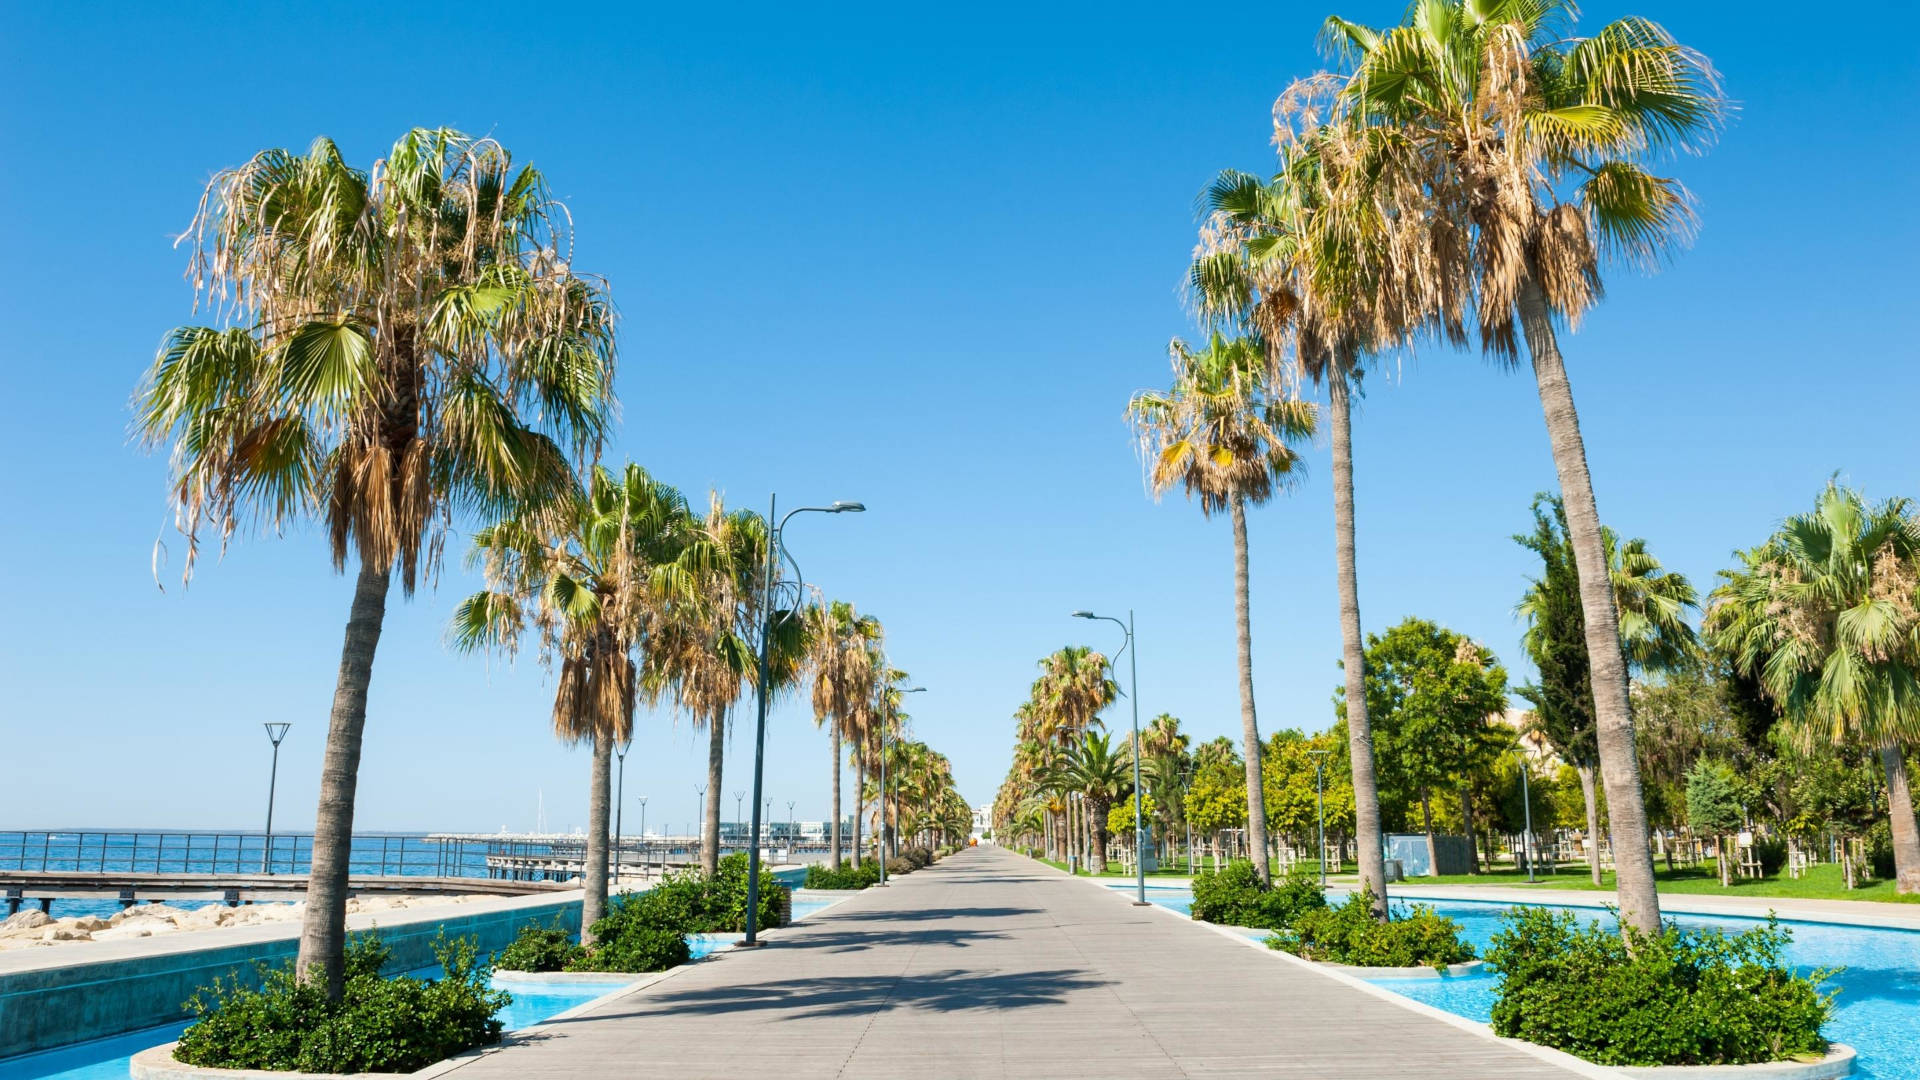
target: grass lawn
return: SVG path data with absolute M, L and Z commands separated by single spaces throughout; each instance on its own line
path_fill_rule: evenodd
M 1175 858 L 1145 876 L 1150 880 L 1157 877 L 1185 878 L 1192 876 L 1184 859 Z M 1133 880 L 1135 875 L 1131 871 L 1120 870 L 1118 860 L 1109 862 L 1109 871 L 1096 875 L 1087 873 L 1084 869 L 1077 872 L 1077 876 L 1098 877 L 1104 879 Z M 1338 869 L 1330 865 L 1328 871 L 1330 875 L 1357 873 L 1357 864 L 1348 863 Z M 1063 871 L 1067 869 L 1065 861 L 1042 858 L 1038 860 Z M 1204 873 L 1213 867 L 1213 861 L 1203 855 L 1198 861 L 1199 869 Z M 1273 867 L 1273 872 L 1277 877 L 1284 872 L 1276 862 Z
M 1815 865 L 1797 880 L 1782 875 L 1758 879 L 1734 879 L 1734 885 L 1723 889 L 1711 864 L 1668 870 L 1656 862 L 1657 889 L 1664 894 L 1742 896 L 1750 897 L 1900 902 L 1920 902 L 1920 895 L 1899 896 L 1891 880 L 1876 880 L 1849 891 L 1844 886 L 1840 866 L 1829 864 Z M 1526 873 L 1506 868 L 1475 875 L 1451 875 L 1408 878 L 1406 884 L 1415 886 L 1429 884 L 1528 887 Z M 1614 889 L 1614 874 L 1610 871 L 1603 874 L 1603 885 L 1594 886 L 1585 867 L 1571 868 L 1562 866 L 1557 874 L 1539 874 L 1533 887 L 1583 890 Z

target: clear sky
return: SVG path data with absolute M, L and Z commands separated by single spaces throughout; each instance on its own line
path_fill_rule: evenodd
M 1142 715 L 1174 711 L 1198 737 L 1237 731 L 1228 526 L 1177 499 L 1149 500 L 1121 413 L 1130 392 L 1164 382 L 1166 339 L 1188 331 L 1176 289 L 1194 236 L 1194 196 L 1219 167 L 1266 168 L 1271 102 L 1290 78 L 1315 71 L 1322 15 L 1392 22 L 1397 0 L 1318 1 L 1226 9 L 1019 6 L 651 5 L 490 5 L 11 6 L 0 55 L 0 193 L 7 243 L 0 269 L 0 507 L 0 828 L 94 825 L 257 827 L 265 797 L 266 719 L 293 722 L 281 761 L 280 822 L 307 828 L 349 593 L 312 530 L 244 539 L 180 589 L 161 461 L 127 444 L 127 398 L 165 330 L 191 318 L 183 255 L 171 247 L 213 170 L 327 134 L 365 166 L 415 124 L 489 133 L 544 170 L 578 223 L 578 267 L 608 276 L 621 312 L 621 425 L 611 448 L 700 497 L 711 486 L 739 505 L 862 498 L 865 516 L 798 519 L 790 543 L 811 580 L 887 622 L 893 658 L 930 689 L 912 701 L 916 733 L 949 754 L 968 798 L 989 799 L 1009 760 L 1011 720 L 1043 653 L 1073 641 L 1117 649 L 1113 627 L 1069 620 L 1073 608 L 1138 614 Z M 1807 28 L 1804 5 L 1691 0 L 1591 3 L 1585 25 L 1628 11 L 1654 16 L 1715 60 L 1742 109 L 1712 154 L 1674 167 L 1700 197 L 1704 226 L 1695 248 L 1653 279 L 1615 272 L 1607 300 L 1566 343 L 1604 519 L 1701 583 L 1839 472 L 1873 497 L 1920 494 L 1920 367 L 1914 361 L 1918 61 L 1872 41 L 1911 20 L 1903 4 L 1854 5 L 1844 41 Z M 1554 475 L 1530 376 L 1434 347 L 1371 386 L 1355 426 L 1362 609 L 1370 631 L 1417 613 L 1482 638 L 1520 675 L 1514 605 L 1529 561 L 1509 539 Z M 583 822 L 586 753 L 554 742 L 542 669 L 450 655 L 441 642 L 450 607 L 475 584 L 456 560 L 437 588 L 391 609 L 374 677 L 358 807 L 361 828 L 530 829 L 540 798 L 555 829 Z M 1251 515 L 1256 683 L 1263 729 L 1328 725 L 1338 645 L 1325 445 L 1305 486 Z M 692 821 L 705 754 L 682 718 L 645 716 L 626 776 L 629 828 L 646 793 L 649 826 Z M 771 721 L 767 795 L 804 819 L 825 814 L 829 751 L 800 701 Z M 727 816 L 750 778 L 744 728 L 727 768 Z M 157 536 L 173 550 L 160 592 L 149 558 Z

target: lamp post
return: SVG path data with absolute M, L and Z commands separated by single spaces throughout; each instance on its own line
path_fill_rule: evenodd
M 743 814 L 742 807 L 742 802 L 744 798 L 744 792 L 736 790 L 736 827 L 739 826 Z
M 641 866 L 640 875 L 643 881 L 646 877 L 648 872 L 648 849 L 646 840 L 645 817 L 646 804 L 648 798 L 645 794 L 638 797 L 641 810 L 640 831 Z
M 262 873 L 272 875 L 271 856 L 273 841 L 272 822 L 277 782 L 277 759 L 279 746 L 290 728 L 290 722 L 269 722 L 262 724 L 272 745 L 272 759 L 270 769 L 269 797 L 267 810 L 262 861 Z
M 1072 613 L 1073 617 L 1114 622 L 1125 631 L 1125 643 L 1122 651 L 1129 653 L 1132 715 L 1132 753 L 1135 827 L 1136 898 L 1134 906 L 1145 906 L 1144 881 L 1145 827 L 1142 804 L 1142 789 L 1140 769 L 1141 745 L 1138 718 L 1137 653 L 1134 649 L 1133 613 L 1130 609 L 1126 622 L 1113 617 L 1097 615 L 1089 611 L 1081 610 Z
M 789 831 L 788 842 L 791 848 L 798 849 L 797 836 L 794 814 L 794 808 L 796 804 L 796 800 L 789 800 Z
M 1323 782 L 1323 771 L 1324 759 L 1331 752 L 1327 750 L 1313 750 L 1308 752 L 1315 759 L 1316 779 L 1316 804 L 1318 817 L 1320 880 L 1321 888 L 1325 890 L 1327 882 L 1327 873 L 1325 845 Z
M 623 848 L 624 761 L 631 742 L 616 745 L 615 752 L 618 760 L 617 781 L 615 800 L 615 817 L 613 850 L 615 863 L 614 880 L 619 881 L 624 863 Z
M 887 688 L 883 687 L 881 692 L 883 696 L 882 737 L 880 760 L 880 828 L 879 857 L 880 871 L 879 888 L 888 886 L 886 865 L 888 854 L 888 840 L 889 830 L 888 813 L 889 801 L 888 796 L 887 743 L 894 716 L 893 703 Z M 924 692 L 926 688 L 917 686 L 900 690 L 901 694 Z
M 707 787 L 703 785 L 696 788 L 698 800 L 695 822 L 704 821 L 704 798 Z M 701 835 L 694 832 L 694 826 L 690 823 L 688 834 L 690 838 L 690 855 L 698 853 L 691 850 L 694 837 Z
M 782 538 L 785 525 L 795 514 L 810 511 L 828 513 L 862 512 L 866 509 L 860 502 L 837 501 L 826 507 L 799 507 L 776 519 L 778 496 L 770 496 L 768 520 L 772 527 L 767 537 L 762 588 L 761 623 L 758 647 L 758 666 L 753 786 L 755 810 L 750 839 L 748 889 L 744 946 L 754 946 L 760 943 L 757 936 L 760 809 L 764 768 L 764 740 L 769 701 L 770 643 L 777 625 L 773 602 L 778 567 L 777 558 L 785 554 Z

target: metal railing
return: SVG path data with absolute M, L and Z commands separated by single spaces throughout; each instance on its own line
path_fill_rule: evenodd
M 276 834 L 270 839 L 257 832 L 103 831 L 0 831 L 0 871 L 35 872 L 157 874 L 309 874 L 313 835 L 302 833 Z M 434 839 L 409 834 L 367 834 L 353 836 L 348 871 L 357 876 L 488 877 L 487 844 L 471 841 Z

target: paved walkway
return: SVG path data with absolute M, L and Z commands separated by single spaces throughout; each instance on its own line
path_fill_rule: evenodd
M 1537 1057 L 1407 1009 L 1159 911 L 1135 908 L 1123 897 L 998 849 L 979 847 L 769 935 L 764 949 L 730 951 L 456 1069 L 454 1080 L 595 1077 L 744 1080 L 1018 1078 L 1298 1077 L 1319 1080 L 1370 1077 L 1566 1078 L 1576 1075 Z

